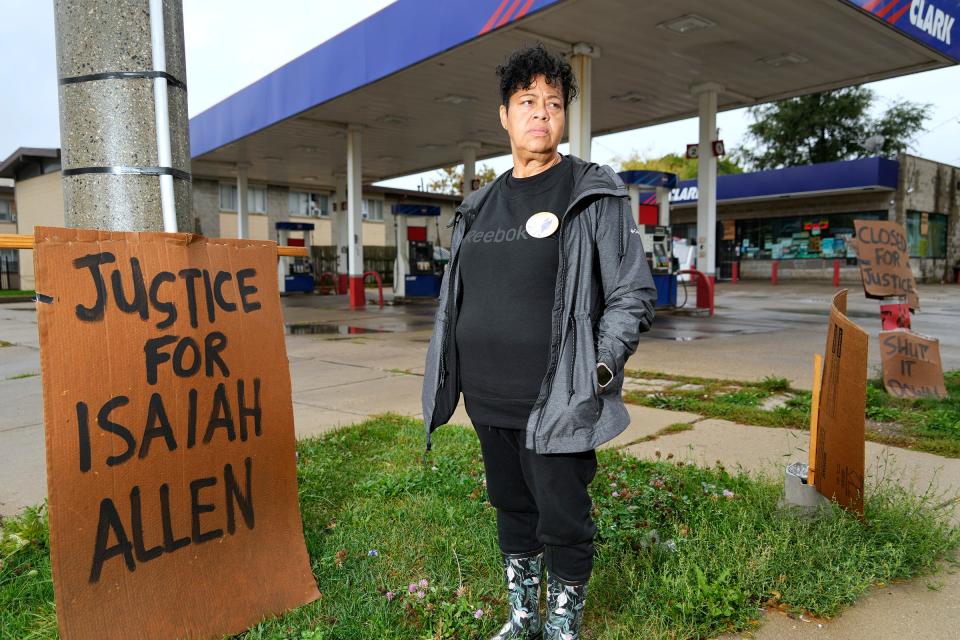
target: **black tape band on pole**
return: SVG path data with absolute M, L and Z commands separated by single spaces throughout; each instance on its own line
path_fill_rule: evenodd
M 169 73 L 162 71 L 146 70 L 148 71 L 129 71 L 107 72 L 60 78 L 58 82 L 62 85 L 74 84 L 79 83 L 102 80 L 118 79 L 141 78 L 162 78 L 166 79 L 168 84 L 179 88 L 186 91 L 186 84 Z
M 170 167 L 141 167 L 119 166 L 96 166 L 94 167 L 81 167 L 65 169 L 60 170 L 63 176 L 72 176 L 84 174 L 136 175 L 146 175 L 151 176 L 170 175 L 174 177 L 188 182 L 192 182 L 192 178 L 191 173 Z

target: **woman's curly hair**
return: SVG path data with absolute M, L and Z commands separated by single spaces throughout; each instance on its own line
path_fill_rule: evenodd
M 535 46 L 524 48 L 513 52 L 505 63 L 496 67 L 496 73 L 499 80 L 502 105 L 509 107 L 509 97 L 516 92 L 530 87 L 537 75 L 543 75 L 549 85 L 561 84 L 565 108 L 578 96 L 578 89 L 570 66 L 563 58 L 548 51 L 540 43 Z

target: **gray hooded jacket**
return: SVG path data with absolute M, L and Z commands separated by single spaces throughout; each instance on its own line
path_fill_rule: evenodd
M 540 454 L 586 452 L 614 438 L 626 428 L 630 420 L 621 396 L 625 361 L 636 349 L 640 334 L 650 328 L 657 296 L 639 233 L 631 215 L 628 191 L 614 170 L 570 156 L 574 166 L 574 185 L 569 206 L 559 221 L 559 260 L 553 316 L 550 360 L 539 394 L 526 424 L 526 447 Z M 458 209 L 452 222 L 451 258 L 443 277 L 434 328 L 427 353 L 422 394 L 423 415 L 429 451 L 431 432 L 448 421 L 458 405 L 460 394 L 458 356 L 454 336 L 461 293 L 458 259 L 460 242 L 480 211 L 494 183 L 468 196 Z M 603 362 L 614 374 L 613 380 L 601 390 L 598 385 L 596 363 Z

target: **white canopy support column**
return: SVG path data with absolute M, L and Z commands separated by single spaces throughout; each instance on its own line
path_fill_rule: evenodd
M 396 234 L 396 255 L 394 267 L 394 285 L 393 289 L 395 298 L 402 298 L 406 296 L 405 287 L 406 281 L 406 277 L 409 273 L 409 243 L 407 239 L 408 233 L 408 215 L 395 214 L 394 218 Z
M 631 216 L 635 224 L 639 225 L 640 190 L 638 185 L 634 184 L 628 184 L 628 192 L 630 197 L 631 207 Z
M 568 106 L 567 119 L 568 137 L 570 145 L 570 154 L 586 161 L 590 161 L 592 138 L 591 103 L 592 99 L 592 82 L 591 78 L 592 60 L 600 56 L 600 48 L 596 45 L 585 43 L 578 43 L 573 46 L 570 62 L 579 91 L 579 97 Z
M 658 206 L 658 224 L 661 226 L 670 226 L 670 202 L 669 204 L 670 189 L 666 187 L 656 187 L 656 195 Z
M 248 186 L 247 178 L 249 165 L 246 163 L 237 163 L 237 193 L 236 197 L 237 217 L 237 237 L 242 239 L 249 238 L 248 197 L 247 198 Z
M 349 272 L 348 265 L 349 239 L 347 208 L 347 174 L 343 172 L 333 174 L 336 180 L 335 202 L 332 215 L 331 243 L 336 246 L 336 264 L 335 269 L 337 293 L 345 293 L 348 289 L 348 276 Z
M 717 221 L 716 202 L 717 178 L 717 157 L 713 154 L 712 144 L 716 136 L 716 125 L 718 94 L 723 92 L 723 87 L 716 83 L 705 83 L 691 87 L 691 93 L 699 99 L 699 145 L 698 170 L 697 233 L 697 269 L 707 275 L 711 280 L 715 280 L 716 268 L 716 225 Z
M 465 141 L 460 143 L 459 147 L 463 152 L 462 196 L 465 200 L 473 190 L 472 184 L 476 176 L 476 161 L 477 153 L 482 145 L 478 142 L 472 141 Z
M 363 278 L 362 179 L 361 149 L 362 145 L 362 125 L 350 124 L 347 129 L 347 155 L 348 249 L 349 298 L 351 309 L 358 309 L 365 307 L 365 294 Z

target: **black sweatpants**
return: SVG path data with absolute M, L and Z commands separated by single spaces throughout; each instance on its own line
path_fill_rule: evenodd
M 548 570 L 567 582 L 582 582 L 588 580 L 592 571 L 594 551 L 593 541 L 596 529 L 591 517 L 592 502 L 586 488 L 596 475 L 597 463 L 595 451 L 570 454 L 539 455 L 525 447 L 526 431 L 481 425 L 474 425 L 480 441 L 486 474 L 488 494 L 492 505 L 496 508 L 499 543 L 503 553 L 523 553 L 545 548 L 545 563 Z

